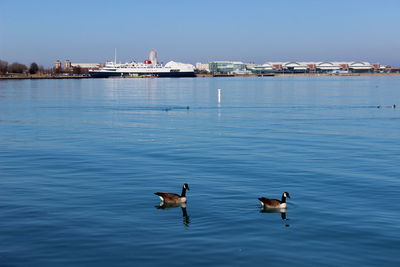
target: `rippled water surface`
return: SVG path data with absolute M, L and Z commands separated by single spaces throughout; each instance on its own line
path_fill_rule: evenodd
M 202 266 L 206 265 L 221 266 L 368 266 L 399 266 L 400 241 L 400 108 L 393 109 L 388 106 L 400 103 L 400 77 L 331 77 L 293 78 L 268 77 L 262 78 L 127 79 L 43 80 L 0 81 L 0 266 Z M 159 199 L 152 193 L 160 191 L 180 193 L 183 182 L 189 184 L 187 207 L 159 208 Z M 285 190 L 292 196 L 285 214 L 262 211 L 257 198 L 261 196 L 279 198 Z M 222 88 L 222 104 L 217 104 L 217 88 Z

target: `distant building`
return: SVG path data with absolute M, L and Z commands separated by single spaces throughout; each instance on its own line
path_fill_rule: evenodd
M 392 66 L 388 65 L 380 65 L 379 72 L 383 72 L 388 73 L 392 72 Z
M 209 64 L 197 63 L 196 62 L 196 67 L 195 65 L 196 70 L 200 71 L 209 72 L 210 72 Z
M 351 62 L 353 63 L 349 64 L 349 71 L 355 73 L 364 73 L 373 72 L 373 67 L 370 63 L 366 62 Z
M 355 73 L 372 72 L 390 72 L 389 68 L 383 68 L 378 64 L 371 64 L 367 62 L 268 62 L 261 65 L 249 64 L 248 63 L 247 68 L 253 73 L 265 73 L 269 72 L 280 73 L 324 73 L 349 72 Z
M 78 67 L 82 69 L 97 69 L 103 66 L 102 64 L 96 63 L 71 63 L 71 67 L 74 68 Z
M 320 62 L 315 64 L 315 71 L 318 72 L 331 72 L 340 71 L 342 70 L 342 66 L 338 63 L 334 62 Z
M 304 73 L 309 72 L 309 68 L 308 66 L 309 64 L 302 62 L 287 62 L 289 63 L 284 63 L 282 66 L 282 70 L 283 72 L 300 73 Z
M 235 61 L 215 61 L 209 63 L 209 69 L 211 73 L 218 74 L 237 74 L 248 71 L 246 69 L 246 68 L 245 64 L 243 62 Z
M 393 73 L 400 73 L 400 68 L 394 68 L 390 66 L 389 66 L 386 68 L 388 72 Z
M 246 68 L 250 71 L 255 74 L 263 74 L 274 73 L 275 71 L 275 69 L 273 65 L 269 63 L 265 63 L 261 65 L 251 64 L 246 64 Z
M 61 69 L 62 68 L 62 64 L 60 60 L 57 60 L 54 64 L 54 69 Z
M 61 60 L 57 60 L 54 64 L 54 69 L 58 71 L 59 72 L 64 71 L 62 72 L 66 72 L 78 74 L 87 74 L 89 69 L 97 69 L 104 66 L 103 64 L 97 63 L 74 63 L 69 60 L 65 60 L 64 62 L 64 66 L 62 66 Z
M 64 63 L 64 69 L 65 71 L 69 71 L 72 70 L 72 66 L 70 61 L 68 60 L 67 59 Z

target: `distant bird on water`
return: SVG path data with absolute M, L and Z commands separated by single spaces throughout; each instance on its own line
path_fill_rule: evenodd
M 167 203 L 184 203 L 187 201 L 186 194 L 186 190 L 190 190 L 188 184 L 186 183 L 182 186 L 182 190 L 181 195 L 175 194 L 176 193 L 159 192 L 153 193 L 158 196 L 159 196 L 162 202 Z
M 262 197 L 257 199 L 259 199 L 261 203 L 261 205 L 265 208 L 286 208 L 287 206 L 286 202 L 286 198 L 290 198 L 290 196 L 288 192 L 284 192 L 282 195 L 282 196 L 281 200 L 266 198 Z

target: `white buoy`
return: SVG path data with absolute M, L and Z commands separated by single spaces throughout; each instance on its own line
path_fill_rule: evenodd
M 222 90 L 220 89 L 218 89 L 218 103 L 221 103 L 221 98 Z

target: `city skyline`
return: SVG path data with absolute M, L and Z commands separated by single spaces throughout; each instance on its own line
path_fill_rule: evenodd
M 125 1 L 112 2 L 108 1 L 69 1 L 65 3 L 46 1 L 35 2 L 3 0 L 0 19 L 0 59 L 27 64 L 35 62 L 51 68 L 55 60 L 99 63 L 114 59 L 114 49 L 118 49 L 118 61 L 145 60 L 150 49 L 157 49 L 160 61 L 166 62 L 170 60 L 191 63 L 221 60 L 236 60 L 247 62 L 263 63 L 267 61 L 367 61 L 373 63 L 389 64 L 397 68 L 400 64 L 400 39 L 397 28 L 400 20 L 397 14 L 400 9 L 400 2 L 388 0 L 382 2 L 368 1 L 338 1 L 332 2 L 310 1 L 287 1 L 280 3 L 273 1 L 250 1 L 245 4 L 239 1 L 204 1 L 200 2 L 178 1 L 152 1 L 148 3 Z

